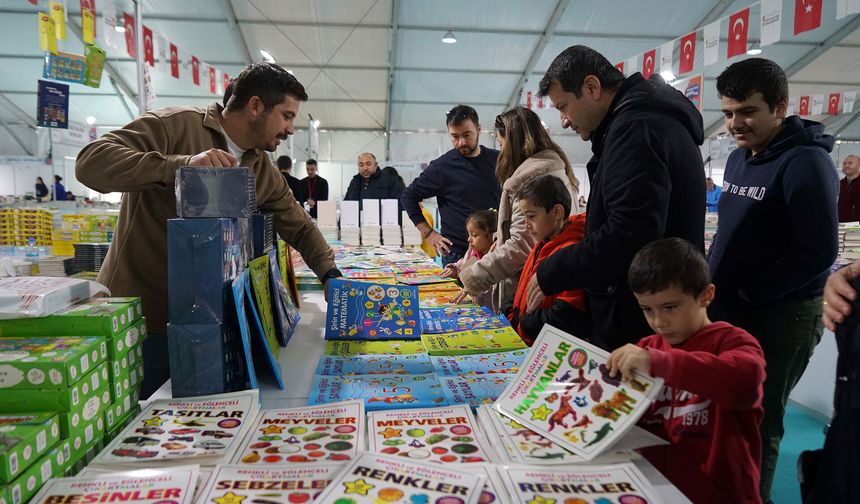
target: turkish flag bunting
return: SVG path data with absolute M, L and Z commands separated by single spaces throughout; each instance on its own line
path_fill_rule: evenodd
M 230 81 L 230 77 L 226 72 L 222 74 L 223 82 L 223 88 L 225 89 L 225 93 Z
M 169 47 L 170 47 L 170 55 L 171 75 L 175 78 L 179 79 L 179 66 L 178 49 L 172 42 Z
M 143 25 L 143 34 L 144 38 L 143 42 L 144 54 L 144 61 L 154 68 L 153 32 L 147 27 Z
M 821 24 L 822 8 L 822 0 L 795 0 L 794 35 L 819 28 Z
M 192 55 L 191 64 L 192 62 L 192 75 L 193 83 L 198 86 L 200 85 L 199 70 L 199 59 L 195 56 Z
M 747 49 L 747 40 L 749 20 L 749 7 L 730 16 L 729 21 L 729 25 L 727 49 L 727 58 L 731 58 L 738 55 L 746 53 Z
M 801 96 L 799 102 L 799 108 L 798 115 L 805 116 L 809 115 L 809 108 L 810 96 Z
M 135 30 L 135 22 L 134 17 L 124 12 L 123 16 L 125 31 L 125 38 L 128 55 L 133 58 L 136 58 Z
M 538 109 L 543 109 L 545 105 L 545 100 L 543 96 L 539 96 L 538 101 Z
M 830 93 L 828 103 L 827 113 L 831 115 L 838 115 L 841 102 L 841 93 Z
M 643 58 L 643 67 L 642 74 L 645 79 L 648 79 L 654 72 L 655 67 L 656 49 L 652 49 L 652 50 L 644 53 Z
M 623 61 L 618 63 L 614 66 L 623 74 L 624 74 L 624 63 Z
M 214 94 L 218 93 L 217 92 L 216 69 L 210 65 L 209 68 L 209 75 L 210 93 Z
M 692 72 L 694 67 L 696 46 L 697 34 L 696 32 L 692 32 L 682 38 L 680 42 L 679 73 L 682 74 Z

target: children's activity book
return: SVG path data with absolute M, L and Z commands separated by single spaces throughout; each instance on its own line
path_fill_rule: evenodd
M 527 349 L 506 352 L 453 356 L 433 356 L 429 358 L 437 374 L 447 376 L 462 376 L 497 374 L 517 374 L 524 359 L 528 353 Z
M 342 463 L 314 463 L 301 465 L 270 465 L 266 466 L 226 465 L 217 466 L 202 491 L 197 503 L 236 504 L 250 503 L 263 504 L 285 504 L 310 503 L 321 494 L 335 476 L 343 467 Z
M 333 279 L 328 282 L 328 302 L 325 337 L 328 340 L 387 340 L 392 339 L 407 340 L 420 338 L 420 322 L 418 306 L 418 288 L 402 285 L 395 285 L 339 279 Z
M 494 404 L 495 409 L 559 445 L 587 460 L 597 457 L 611 447 L 642 415 L 662 386 L 663 380 L 636 373 L 636 378 L 623 384 L 620 377 L 611 377 L 606 366 L 609 353 L 550 326 L 545 325 L 515 378 Z
M 467 355 L 504 352 L 528 348 L 513 328 L 509 326 L 497 329 L 473 330 L 443 334 L 426 334 L 421 336 L 421 340 L 426 348 L 427 353 L 433 356 Z
M 359 450 L 365 449 L 365 416 L 364 403 L 360 399 L 318 406 L 284 409 L 264 410 L 259 413 L 250 432 L 234 455 L 232 463 L 243 465 L 301 464 L 321 462 L 338 463 L 355 458 Z
M 511 503 L 522 504 L 549 503 L 602 503 L 647 504 L 662 503 L 656 492 L 639 470 L 631 463 L 596 466 L 579 466 L 574 469 L 521 467 L 517 466 L 499 468 L 498 472 L 508 492 Z
M 126 474 L 92 474 L 86 477 L 56 478 L 48 480 L 39 492 L 30 502 L 41 504 L 51 504 L 73 502 L 108 502 L 131 501 L 144 504 L 172 503 L 177 504 L 192 504 L 197 480 L 198 466 L 185 466 L 166 469 L 152 469 L 138 476 L 130 476 Z
M 365 407 L 367 411 L 386 409 L 415 408 L 447 405 L 441 386 L 435 374 L 404 375 L 394 374 L 384 374 L 382 375 L 325 376 L 318 375 L 314 376 L 309 394 L 308 405 L 326 404 L 351 399 L 361 399 L 365 401 Z
M 320 375 L 339 376 L 381 374 L 425 374 L 434 372 L 434 367 L 426 353 L 404 355 L 387 355 L 383 354 L 369 355 L 341 356 L 324 355 L 320 357 L 315 374 Z
M 482 330 L 497 329 L 511 326 L 507 318 L 503 315 L 488 315 L 484 314 L 475 316 L 467 315 L 435 318 L 427 317 L 422 317 L 421 322 L 421 328 L 422 334 L 435 334 L 474 330 Z

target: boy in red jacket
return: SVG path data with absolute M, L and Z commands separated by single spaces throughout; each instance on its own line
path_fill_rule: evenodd
M 590 338 L 590 322 L 585 311 L 585 298 L 582 290 L 566 291 L 546 297 L 535 312 L 527 314 L 527 284 L 539 264 L 558 250 L 578 242 L 583 238 L 585 229 L 585 213 L 571 216 L 571 195 L 562 180 L 553 175 L 542 175 L 524 184 L 517 194 L 518 206 L 524 217 L 527 230 L 538 240 L 523 267 L 511 311 L 507 314 L 512 325 L 527 344 L 531 345 L 546 322 L 584 339 Z
M 642 449 L 641 453 L 694 503 L 761 503 L 758 490 L 761 444 L 758 426 L 762 416 L 762 387 L 765 377 L 765 363 L 762 350 L 757 340 L 744 330 L 723 322 L 710 323 L 706 308 L 714 300 L 715 288 L 710 282 L 708 265 L 703 256 L 693 245 L 679 238 L 653 241 L 637 253 L 628 272 L 628 282 L 650 326 L 657 334 L 643 338 L 637 345 L 628 344 L 614 351 L 609 358 L 608 367 L 612 376 L 621 375 L 624 381 L 631 379 L 633 370 L 665 379 L 664 387 L 640 421 L 639 425 L 668 440 L 670 445 Z

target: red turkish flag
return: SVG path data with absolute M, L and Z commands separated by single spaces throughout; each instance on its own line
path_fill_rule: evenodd
M 822 0 L 795 0 L 794 34 L 797 35 L 801 33 L 819 28 L 821 24 L 822 8 Z
M 727 49 L 727 58 L 731 58 L 738 55 L 747 53 L 747 40 L 749 20 L 749 7 L 730 16 L 729 21 L 729 25 Z
M 143 28 L 143 33 L 144 41 L 143 39 L 144 58 L 145 62 L 149 64 L 152 68 L 154 65 L 153 34 L 151 30 L 144 25 Z
M 169 47 L 170 47 L 170 53 L 171 75 L 175 78 L 179 79 L 179 66 L 178 49 L 172 42 Z
M 692 32 L 682 38 L 680 42 L 679 73 L 682 74 L 692 72 L 694 67 L 696 46 L 697 34 L 696 32 Z
M 209 68 L 209 75 L 210 93 L 214 94 L 217 93 L 216 69 L 210 65 Z
M 539 96 L 538 101 L 538 107 L 539 109 L 543 109 L 544 107 L 544 98 L 543 96 Z
M 526 101 L 526 108 L 531 109 L 532 107 L 532 92 L 530 91 L 527 92 Z
M 841 101 L 841 93 L 830 93 L 829 97 L 827 113 L 831 115 L 838 115 Z
M 230 76 L 225 72 L 226 73 L 222 73 L 223 85 L 223 87 L 225 91 L 225 93 L 228 86 L 229 86 L 230 80 Z
M 94 20 L 96 19 L 96 11 L 95 0 L 80 0 L 80 5 L 82 22 L 83 24 L 83 12 L 85 9 L 90 11 L 91 15 Z M 97 33 L 97 23 L 93 22 L 93 37 L 95 37 Z
M 654 72 L 655 67 L 656 49 L 652 49 L 652 50 L 644 53 L 643 58 L 643 67 L 642 74 L 645 79 L 648 79 Z
M 624 63 L 623 61 L 618 63 L 614 66 L 623 74 L 624 74 Z
M 810 96 L 801 96 L 799 100 L 799 110 L 798 115 L 805 116 L 809 115 L 809 106 Z
M 192 55 L 192 61 L 191 59 L 192 67 L 192 75 L 193 83 L 198 86 L 200 85 L 199 72 L 199 59 L 195 56 Z
M 124 12 L 123 16 L 125 31 L 125 38 L 128 55 L 133 58 L 136 58 L 135 28 L 135 22 L 134 17 Z

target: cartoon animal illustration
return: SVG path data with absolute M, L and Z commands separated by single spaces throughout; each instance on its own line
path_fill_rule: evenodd
M 559 398 L 557 397 L 559 397 L 557 393 L 554 393 L 552 394 L 546 398 L 546 402 L 551 403 L 552 403 Z
M 583 428 L 583 429 L 587 428 L 593 423 L 592 420 L 587 416 L 589 415 L 584 415 L 581 419 L 572 426 L 571 429 L 579 428 Z
M 414 396 L 410 394 L 402 394 L 400 395 L 394 396 L 372 397 L 367 399 L 367 403 L 379 402 L 383 402 L 387 404 L 404 404 L 409 403 L 417 401 Z
M 589 363 L 588 371 L 589 373 L 593 372 L 594 369 L 598 367 L 598 365 L 596 361 L 590 358 Z
M 569 382 L 570 384 L 565 388 L 565 392 L 572 390 L 574 386 L 578 386 L 577 392 L 582 392 L 592 381 L 585 377 L 584 369 L 580 368 L 578 371 L 578 376 Z
M 573 370 L 569 369 L 559 378 L 558 379 L 559 382 L 566 382 L 571 379 L 573 378 Z
M 574 443 L 578 443 L 579 439 L 576 435 L 573 430 L 568 430 L 570 431 L 566 431 L 562 434 L 571 442 Z
M 591 446 L 600 441 L 608 435 L 613 429 L 611 423 L 607 422 L 597 431 L 595 433 L 595 437 L 583 447 L 587 448 Z M 581 435 L 582 441 L 586 441 L 584 434 L 585 434 L 585 430 Z
M 594 380 L 592 384 L 589 388 L 590 397 L 593 401 L 598 402 L 601 400 L 603 392 L 603 388 L 601 385 L 599 380 Z
M 621 384 L 621 376 L 615 377 L 610 376 L 610 372 L 605 364 L 600 364 L 598 368 L 601 374 L 601 376 L 604 382 L 615 387 L 619 387 Z
M 633 411 L 633 405 L 637 401 L 628 395 L 622 389 L 616 391 L 610 399 L 596 405 L 592 409 L 592 413 L 598 416 L 614 421 L 618 419 L 621 413 L 628 414 Z
M 534 442 L 530 438 L 534 436 L 539 440 L 546 439 L 539 434 L 529 429 L 523 428 L 524 429 L 519 429 L 512 434 L 513 437 L 522 436 L 526 441 L 530 442 Z
M 576 406 L 582 408 L 587 406 L 588 402 L 585 396 L 576 396 L 573 401 Z
M 560 425 L 561 427 L 566 428 L 565 419 L 568 415 L 572 416 L 573 421 L 577 421 L 577 415 L 575 410 L 570 403 L 571 396 L 566 394 L 560 397 L 559 402 L 559 406 L 555 413 L 550 416 L 548 421 L 549 427 L 548 431 L 552 431 L 556 426 Z
M 628 384 L 631 388 L 637 391 L 641 392 L 645 392 L 648 386 L 648 384 L 643 383 L 634 378 L 629 381 Z

